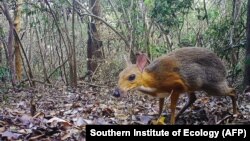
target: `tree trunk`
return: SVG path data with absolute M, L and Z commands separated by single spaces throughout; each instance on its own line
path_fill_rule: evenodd
M 15 49 L 15 61 L 16 71 L 17 79 L 19 82 L 22 78 L 22 64 L 21 53 L 19 43 L 15 37 L 14 47 Z M 14 26 L 17 33 L 18 34 L 20 30 L 20 26 L 21 10 L 21 6 L 22 0 L 17 0 L 17 5 L 15 11 L 15 13 Z
M 250 85 L 250 0 L 248 0 L 248 3 L 247 8 L 248 6 L 247 15 L 247 28 L 246 32 L 247 36 L 246 53 L 245 64 L 245 69 L 244 82 L 244 86 Z
M 35 86 L 35 81 L 33 81 L 33 75 L 30 65 L 28 58 L 24 49 L 20 40 L 20 38 L 19 38 L 17 33 L 15 32 L 17 31 L 14 31 L 14 35 L 16 40 L 17 41 L 22 52 L 24 56 L 24 59 L 22 57 L 21 55 L 21 59 L 23 63 L 25 61 L 23 60 L 25 59 L 27 67 L 28 67 L 28 72 L 25 68 L 25 67 L 24 63 L 23 66 L 25 72 L 30 84 L 30 86 L 33 86 L 31 87 Z
M 44 81 L 45 82 L 50 83 L 49 79 L 48 78 L 47 71 L 45 63 L 44 56 L 42 51 L 41 40 L 40 36 L 38 32 L 38 27 L 35 27 L 35 32 L 37 40 L 39 51 L 41 58 L 41 62 L 43 67 Z
M 10 70 L 10 74 L 12 85 L 14 86 L 16 85 L 15 70 L 15 66 L 13 60 L 13 40 L 14 36 L 13 32 L 14 26 L 10 13 L 9 12 L 8 4 L 7 6 L 6 0 L 4 0 L 3 3 L 4 8 L 2 9 L 4 9 L 4 13 L 9 24 L 9 30 L 8 41 L 7 48 L 8 56 L 7 61 L 8 59 L 8 65 Z
M 3 45 L 0 39 L 0 64 L 2 64 L 2 55 Z
M 234 47 L 236 43 L 235 43 L 237 39 L 240 36 L 238 35 L 237 34 L 238 31 L 237 26 L 238 22 L 239 24 L 239 19 L 241 8 L 241 0 L 233 0 L 233 4 L 232 21 L 233 25 L 232 25 L 230 33 L 230 37 L 229 42 L 230 40 L 229 46 L 231 49 L 231 53 L 230 60 L 231 66 L 233 70 L 232 75 L 232 82 L 234 82 L 237 77 L 235 73 L 235 68 L 239 59 L 238 60 L 239 56 L 239 50 L 238 48 L 234 48 Z
M 205 16 L 204 16 L 206 20 L 208 26 L 209 24 L 208 14 L 207 11 L 206 0 L 203 0 L 203 5 L 205 13 Z
M 87 68 L 89 76 L 91 77 L 96 70 L 98 65 L 98 60 L 102 58 L 103 56 L 101 52 L 102 42 L 100 38 L 99 30 L 100 28 L 100 21 L 93 17 L 91 17 L 91 20 L 88 26 L 88 33 L 87 50 Z M 90 6 L 92 9 L 92 13 L 96 16 L 100 17 L 101 13 L 100 2 L 100 0 L 90 0 Z
M 77 86 L 77 79 L 76 64 L 76 60 L 75 45 L 75 34 L 74 30 L 75 22 L 75 0 L 73 0 L 73 6 L 72 21 L 72 48 L 70 50 L 70 67 L 71 65 L 70 69 L 71 67 L 70 74 L 70 81 L 71 87 L 72 87 L 76 88 Z

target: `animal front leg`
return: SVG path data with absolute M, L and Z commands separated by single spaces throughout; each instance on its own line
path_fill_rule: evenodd
M 193 92 L 189 92 L 188 95 L 188 101 L 185 105 L 179 112 L 176 117 L 177 120 L 181 114 L 189 107 L 195 102 L 196 98 L 195 93 Z
M 170 104 L 171 112 L 171 118 L 170 123 L 171 125 L 175 124 L 175 114 L 176 106 L 178 101 L 179 95 L 179 93 L 173 93 L 171 96 L 171 106 Z
M 159 116 L 161 116 L 163 110 L 164 102 L 164 98 L 160 98 L 159 101 Z
M 165 124 L 164 119 L 166 118 L 161 116 L 163 110 L 164 102 L 164 98 L 159 98 L 159 104 L 158 102 L 159 106 L 159 112 L 158 117 L 156 121 L 154 119 L 152 122 L 153 125 L 164 125 Z

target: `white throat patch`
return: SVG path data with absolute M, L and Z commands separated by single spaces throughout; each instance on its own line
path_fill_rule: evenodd
M 141 86 L 137 88 L 139 89 L 138 90 L 144 91 L 149 93 L 153 93 L 157 90 L 154 88 Z
M 167 92 L 156 93 L 157 89 L 156 91 L 156 88 L 147 87 L 141 86 L 136 89 L 140 91 L 141 91 L 141 92 L 149 94 L 155 97 L 162 98 L 168 97 L 172 94 Z

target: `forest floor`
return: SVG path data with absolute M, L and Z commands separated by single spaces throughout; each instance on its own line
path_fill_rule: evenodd
M 35 88 L 21 88 L 15 91 L 11 89 L 3 93 L 3 89 L 1 90 L 0 97 L 0 140 L 72 140 L 85 141 L 86 131 L 86 125 L 92 124 L 105 125 L 109 124 L 116 125 L 122 125 L 135 124 L 144 125 L 151 124 L 153 120 L 157 119 L 158 109 L 158 99 L 136 92 L 131 93 L 126 97 L 117 98 L 113 96 L 113 87 L 95 86 L 82 83 L 77 89 L 73 90 L 65 86 L 51 87 L 47 86 L 46 88 L 42 86 Z M 232 115 L 232 106 L 230 98 L 220 97 L 208 97 L 201 93 L 197 93 L 197 99 L 193 106 L 185 111 L 176 122 L 176 124 L 199 125 L 213 125 L 217 124 L 221 125 L 230 124 L 250 124 L 250 92 L 242 94 L 238 94 L 238 102 L 240 114 L 236 117 Z M 161 118 L 162 124 L 169 124 L 170 116 L 170 112 L 169 108 L 165 108 Z M 183 95 L 179 98 L 177 111 L 181 109 L 187 100 L 187 96 Z M 165 100 L 165 106 L 169 105 L 169 100 Z

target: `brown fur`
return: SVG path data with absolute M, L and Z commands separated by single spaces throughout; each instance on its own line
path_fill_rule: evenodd
M 163 93 L 165 98 L 171 94 L 171 124 L 175 124 L 175 109 L 179 95 L 182 93 L 187 92 L 192 95 L 190 100 L 177 116 L 178 117 L 187 108 L 194 102 L 196 98 L 193 92 L 204 90 L 208 95 L 225 96 L 231 96 L 233 103 L 233 112 L 236 113 L 236 98 L 234 89 L 228 86 L 226 80 L 226 70 L 224 65 L 220 59 L 214 53 L 209 50 L 204 48 L 192 47 L 186 47 L 174 51 L 157 59 L 148 65 L 143 68 L 138 68 L 138 66 L 134 64 L 129 65 L 120 73 L 118 85 L 120 90 L 124 92 L 132 89 L 136 89 L 144 93 L 149 94 L 156 97 Z M 128 81 L 128 77 L 132 74 L 136 74 L 136 79 L 132 81 Z M 160 109 L 160 113 L 162 108 L 163 104 L 161 99 Z

